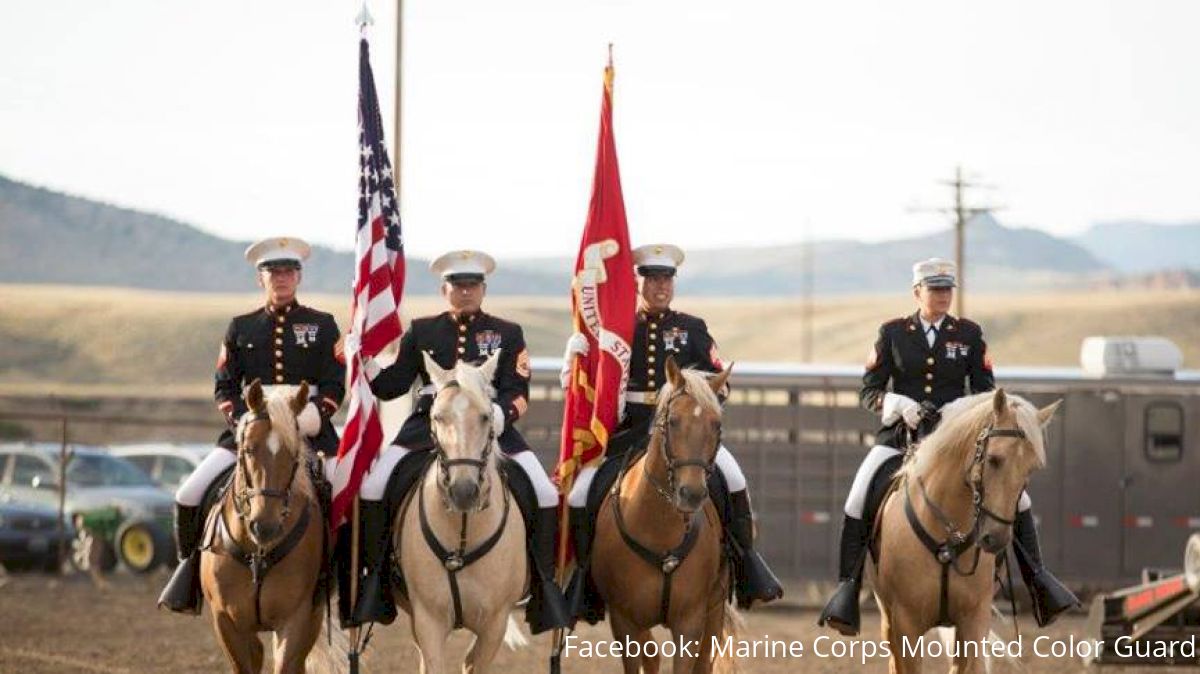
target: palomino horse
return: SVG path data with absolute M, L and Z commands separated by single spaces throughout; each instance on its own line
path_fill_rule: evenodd
M 215 632 L 235 674 L 261 672 L 264 651 L 257 632 L 274 632 L 274 670 L 277 674 L 304 673 L 304 662 L 320 631 L 323 599 L 318 583 L 324 563 L 325 521 L 304 463 L 306 448 L 298 429 L 296 416 L 308 401 L 308 386 L 274 388 L 265 401 L 261 383 L 254 381 L 244 395 L 249 409 L 237 426 L 238 457 L 233 480 L 218 506 L 210 513 L 201 560 L 201 587 L 211 605 Z
M 653 649 L 648 656 L 644 645 L 652 641 L 651 627 L 662 624 L 672 631 L 675 644 L 693 644 L 691 649 L 674 648 L 674 673 L 709 672 L 714 663 L 712 640 L 732 631 L 735 612 L 729 603 L 730 572 L 723 550 L 720 518 L 708 494 L 707 483 L 720 442 L 722 410 L 716 394 L 728 380 L 729 369 L 708 380 L 700 372 L 679 369 L 672 357 L 667 362 L 668 382 L 659 393 L 652 433 L 645 453 L 630 464 L 598 512 L 590 567 L 597 589 L 608 606 L 611 629 L 616 641 L 642 643 L 641 654 L 622 654 L 625 673 L 659 671 L 659 654 Z
M 935 625 L 956 627 L 953 672 L 974 672 L 984 651 L 982 643 L 989 633 L 997 553 L 1002 553 L 1010 542 L 1017 501 L 1031 473 L 1045 464 L 1043 428 L 1051 419 L 1060 401 L 1039 410 L 1027 401 L 998 390 L 961 399 L 948 409 L 938 428 L 926 437 L 896 476 L 893 491 L 884 503 L 878 524 L 879 537 L 874 589 L 881 612 L 883 638 L 890 643 L 892 672 L 919 672 L 923 661 L 918 640 Z
M 443 370 L 425 353 L 425 367 L 437 391 L 430 413 L 436 456 L 398 518 L 393 529 L 393 549 L 398 551 L 403 576 L 408 580 L 408 597 L 397 597 L 398 603 L 411 614 L 413 634 L 421 653 L 421 673 L 442 674 L 445 663 L 445 643 L 451 631 L 463 626 L 475 634 L 462 671 L 477 674 L 488 671 L 502 641 L 521 643 L 522 638 L 509 612 L 525 593 L 528 577 L 524 520 L 500 475 L 497 463 L 497 432 L 504 420 L 493 419 L 492 382 L 498 362 L 498 351 L 478 368 L 460 361 L 453 370 Z

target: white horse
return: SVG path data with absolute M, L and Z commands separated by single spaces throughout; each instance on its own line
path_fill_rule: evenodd
M 465 673 L 487 672 L 501 643 L 524 645 L 524 639 L 510 615 L 511 607 L 524 596 L 529 579 L 526 551 L 526 531 L 521 512 L 501 479 L 497 464 L 497 436 L 504 420 L 492 418 L 492 381 L 498 361 L 495 354 L 478 368 L 460 361 L 453 370 L 445 370 L 424 353 L 426 370 L 437 390 L 430 414 L 436 457 L 394 525 L 393 538 L 408 589 L 407 600 L 400 603 L 411 615 L 413 633 L 421 655 L 421 673 L 439 674 L 445 670 L 445 642 L 452 630 L 463 626 L 476 635 L 462 668 Z

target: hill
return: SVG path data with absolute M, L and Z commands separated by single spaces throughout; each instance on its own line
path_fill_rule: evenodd
M 1196 256 L 1200 248 L 1200 222 L 1167 225 L 1137 221 L 1119 221 L 1096 224 L 1080 235 L 1072 239 L 1074 243 L 1088 251 L 1118 272 L 1124 274 L 1143 274 L 1174 269 L 1185 270 L 1200 270 L 1200 259 Z
M 167 217 L 72 196 L 0 177 L 0 282 L 87 285 L 204 292 L 236 292 L 253 288 L 253 279 L 240 255 L 249 241 L 229 241 Z M 966 279 L 971 290 L 999 292 L 1041 288 L 1086 288 L 1098 278 L 1119 279 L 1123 265 L 1138 269 L 1159 264 L 1162 269 L 1196 265 L 1188 256 L 1197 226 L 1154 230 L 1154 240 L 1173 242 L 1165 245 L 1146 244 L 1148 234 L 1129 225 L 1105 225 L 1072 242 L 1034 229 L 1004 227 L 988 214 L 975 217 L 968 227 L 967 256 L 971 262 Z M 840 240 L 812 242 L 813 290 L 819 295 L 887 292 L 907 286 L 911 262 L 934 255 L 953 257 L 953 240 L 949 229 L 934 234 L 874 243 Z M 799 294 L 805 289 L 805 244 L 704 250 L 702 238 L 688 247 L 688 263 L 680 279 L 681 295 L 785 297 Z M 567 293 L 573 253 L 551 258 L 503 260 L 488 286 L 492 295 L 563 296 Z M 309 292 L 341 293 L 350 286 L 353 267 L 352 254 L 318 246 L 305 272 L 304 289 Z M 424 272 L 427 260 L 409 259 L 408 293 L 436 294 L 436 281 Z

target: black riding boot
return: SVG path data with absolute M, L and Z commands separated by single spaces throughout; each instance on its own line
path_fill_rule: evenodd
M 570 521 L 571 535 L 574 542 L 576 567 L 570 578 L 565 595 L 569 613 L 573 625 L 579 618 L 594 626 L 605 618 L 605 604 L 596 589 L 590 573 L 591 550 L 594 534 L 594 522 L 587 508 L 570 508 Z
M 736 578 L 735 591 L 739 607 L 747 610 L 754 601 L 769 602 L 783 596 L 783 590 L 778 580 L 762 558 L 753 548 L 754 532 L 753 515 L 747 489 L 730 493 L 731 519 L 729 526 L 731 535 L 738 548 L 734 562 L 734 569 Z
M 841 534 L 839 554 L 839 585 L 819 617 L 818 624 L 823 626 L 827 624 L 845 636 L 853 636 L 859 634 L 860 626 L 859 597 L 862 581 L 862 566 L 870 532 L 870 528 L 864 521 L 845 515 Z
M 1078 598 L 1046 569 L 1042 563 L 1039 543 L 1031 509 L 1018 513 L 1014 525 L 1014 550 L 1022 577 L 1031 595 L 1034 615 L 1039 627 L 1044 627 L 1054 621 L 1059 614 L 1070 608 L 1081 606 Z
M 199 577 L 200 563 L 198 546 L 203 524 L 200 506 L 186 506 L 176 503 L 175 524 L 175 539 L 180 563 L 169 580 L 158 600 L 158 606 L 180 613 L 198 615 L 202 605 L 202 596 Z
M 386 503 L 382 501 L 363 500 L 359 503 L 361 566 L 363 570 L 359 584 L 357 601 L 353 610 L 353 623 L 360 624 L 371 622 L 391 624 L 397 616 L 391 579 L 391 534 Z
M 532 531 L 529 536 L 530 558 L 531 565 L 530 598 L 526 608 L 526 618 L 532 633 L 537 634 L 547 630 L 569 626 L 571 621 L 566 601 L 555 580 L 555 542 L 558 520 L 558 507 L 539 508 L 532 518 Z

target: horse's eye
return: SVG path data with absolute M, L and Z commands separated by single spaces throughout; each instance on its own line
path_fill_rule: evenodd
M 1004 461 L 1004 457 L 996 455 L 991 455 L 993 456 L 989 456 L 987 460 L 990 467 L 997 469 L 1002 468 Z
M 680 425 L 680 421 L 676 418 L 672 418 L 669 423 L 671 428 L 674 429 L 678 429 Z
M 485 414 L 480 414 L 480 415 L 479 419 L 481 424 L 485 424 L 489 422 L 491 420 L 490 419 L 489 415 Z
M 433 422 L 440 424 L 445 423 L 445 417 L 440 414 L 432 416 Z

